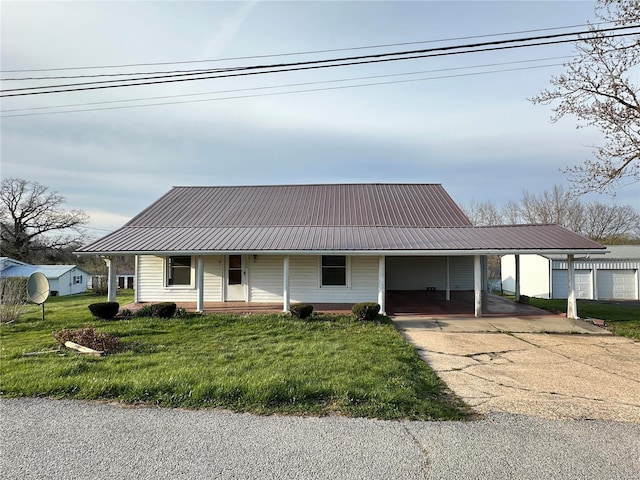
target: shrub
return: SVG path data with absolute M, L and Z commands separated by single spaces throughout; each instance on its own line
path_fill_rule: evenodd
M 27 300 L 26 289 L 27 277 L 6 277 L 0 279 L 0 323 L 12 323 L 18 320 L 26 308 Z
M 111 319 L 115 317 L 118 313 L 119 307 L 119 303 L 115 302 L 101 302 L 90 304 L 88 307 L 92 314 L 96 317 L 103 319 Z
M 134 316 L 132 310 L 128 309 L 124 308 L 126 309 L 121 309 L 118 313 L 118 317 L 129 318 Z
M 380 306 L 378 303 L 370 302 L 363 302 L 355 304 L 352 308 L 352 313 L 358 320 L 365 321 L 375 320 L 380 310 Z
M 163 303 L 147 304 L 142 307 L 136 312 L 134 316 L 139 318 L 142 317 L 149 317 L 170 318 L 174 316 L 177 310 L 177 305 L 172 302 L 161 302 Z
M 151 305 L 152 316 L 156 317 L 165 318 L 169 318 L 173 317 L 176 311 L 177 307 L 176 303 L 170 302 L 164 302 Z
M 530 303 L 530 297 L 525 295 L 520 295 L 520 297 L 518 303 L 526 305 L 529 305 Z
M 302 319 L 308 318 L 312 314 L 313 310 L 313 306 L 309 304 L 297 304 L 291 305 L 290 309 L 290 313 L 297 318 Z
M 74 330 L 66 328 L 58 331 L 53 331 L 53 337 L 59 342 L 64 345 L 65 341 L 71 341 L 80 345 L 100 351 L 107 352 L 117 350 L 120 345 L 119 339 L 111 334 L 97 332 L 94 326 L 88 325 L 83 328 Z

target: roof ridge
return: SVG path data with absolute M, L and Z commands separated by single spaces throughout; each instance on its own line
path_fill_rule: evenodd
M 234 185 L 175 185 L 171 188 L 249 188 L 272 187 L 285 187 L 318 186 L 371 186 L 375 185 L 394 186 L 401 186 L 405 185 L 416 186 L 442 186 L 442 183 L 406 182 L 350 182 L 346 183 L 303 183 L 281 184 L 256 184 Z

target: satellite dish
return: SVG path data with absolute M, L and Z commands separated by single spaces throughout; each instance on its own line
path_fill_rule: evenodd
M 50 289 L 49 283 L 47 278 L 42 272 L 35 272 L 29 276 L 27 283 L 27 295 L 30 301 L 36 304 L 43 304 L 47 299 L 49 297 Z

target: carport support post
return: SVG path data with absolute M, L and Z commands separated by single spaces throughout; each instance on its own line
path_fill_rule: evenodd
M 515 301 L 518 302 L 520 301 L 520 255 L 516 254 L 515 257 Z
M 445 297 L 446 301 L 450 301 L 451 297 L 450 286 L 450 258 L 448 255 L 446 258 L 446 288 Z
M 116 302 L 116 282 L 117 278 L 116 265 L 116 258 L 109 256 L 103 258 L 108 268 L 108 291 L 107 302 Z
M 574 262 L 574 257 L 571 253 L 567 255 L 568 281 L 568 288 L 567 311 L 567 319 L 578 319 L 577 312 L 577 306 L 575 292 Z
M 481 262 L 480 255 L 474 255 L 474 303 L 475 317 L 479 318 L 482 317 L 482 279 Z
M 386 286 L 385 282 L 386 272 L 386 260 L 385 256 L 379 256 L 378 273 L 378 303 L 380 306 L 380 313 L 384 315 L 386 314 L 385 297 Z
M 290 274 L 289 255 L 285 255 L 283 262 L 283 312 L 289 312 L 290 308 Z
M 196 279 L 197 301 L 196 309 L 199 313 L 204 311 L 204 271 L 203 260 L 202 256 L 198 256 L 196 263 Z

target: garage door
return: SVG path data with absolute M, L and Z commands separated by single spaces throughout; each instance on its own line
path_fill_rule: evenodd
M 591 270 L 574 270 L 575 284 L 576 298 L 581 299 L 591 299 Z M 568 274 L 567 270 L 553 270 L 553 287 L 552 294 L 553 298 L 568 298 Z
M 632 300 L 637 299 L 636 288 L 636 275 L 634 270 L 598 270 L 597 274 L 598 296 L 601 299 L 607 299 Z

